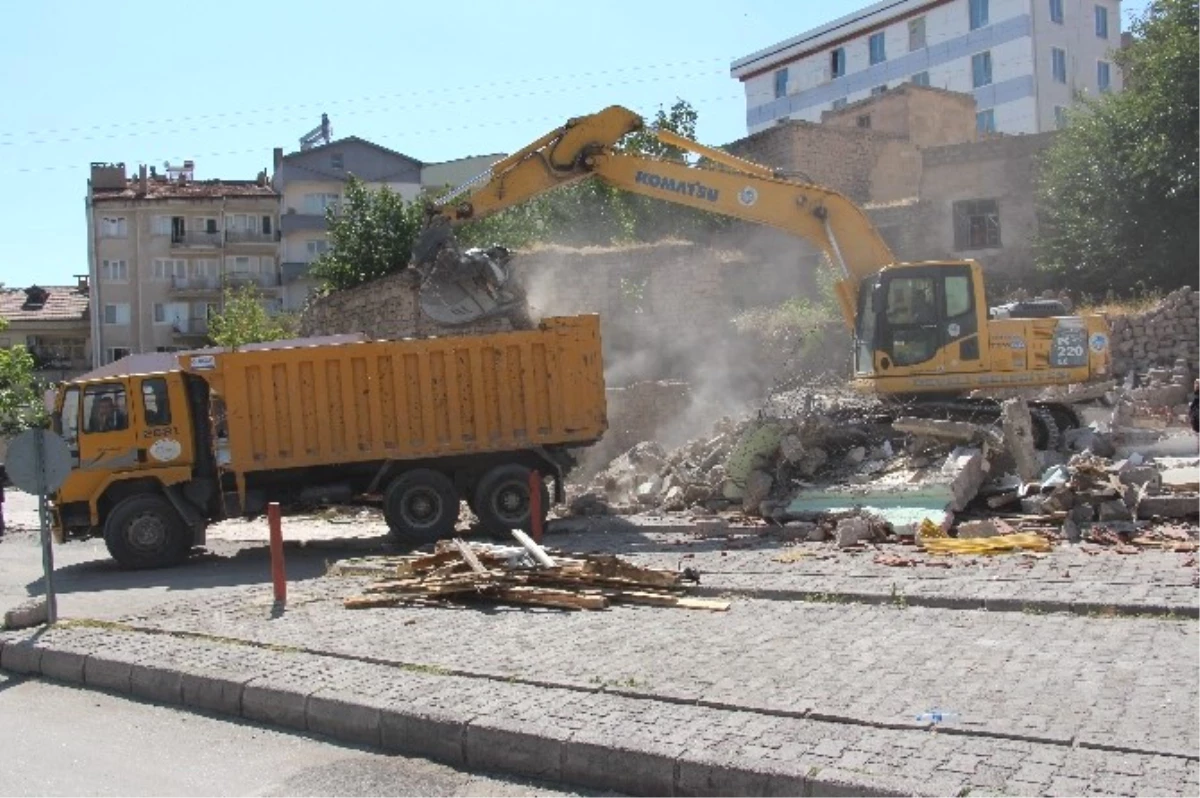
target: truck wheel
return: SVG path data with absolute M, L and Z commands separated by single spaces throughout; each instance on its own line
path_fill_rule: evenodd
M 157 494 L 141 494 L 128 497 L 114 506 L 104 526 L 104 539 L 109 553 L 123 567 L 129 569 L 142 569 L 167 567 L 179 564 L 187 557 L 191 548 L 192 538 L 190 531 L 169 500 Z
M 442 473 L 428 469 L 417 469 L 400 474 L 389 486 L 384 497 L 384 516 L 392 536 L 396 541 L 416 545 L 436 541 L 452 535 L 459 516 L 459 496 L 451 480 Z
M 502 540 L 511 540 L 511 530 L 516 528 L 531 532 L 529 479 L 530 469 L 519 465 L 511 464 L 496 467 L 483 476 L 476 487 L 473 508 L 483 527 L 491 537 Z M 541 500 L 542 520 L 544 525 L 550 502 L 549 492 L 543 481 L 541 488 Z

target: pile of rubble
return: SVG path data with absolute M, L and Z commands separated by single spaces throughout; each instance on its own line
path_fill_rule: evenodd
M 1196 370 L 1200 356 L 1200 345 L 1196 333 L 1196 321 L 1200 313 L 1200 292 L 1184 287 L 1167 295 L 1153 307 L 1140 313 L 1129 315 L 1114 315 L 1109 318 L 1114 356 L 1113 371 L 1120 379 L 1147 369 L 1170 369 L 1181 361 L 1183 366 Z

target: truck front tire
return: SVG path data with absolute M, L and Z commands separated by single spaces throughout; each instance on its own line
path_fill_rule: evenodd
M 158 494 L 138 494 L 122 500 L 112 509 L 104 526 L 104 538 L 108 551 L 121 567 L 128 569 L 143 569 L 167 567 L 179 564 L 186 559 L 192 547 L 192 534 L 169 500 Z
M 458 493 L 452 481 L 442 473 L 429 469 L 415 469 L 399 475 L 388 487 L 384 497 L 384 514 L 391 536 L 398 542 L 418 546 L 452 536 L 459 516 L 460 501 Z

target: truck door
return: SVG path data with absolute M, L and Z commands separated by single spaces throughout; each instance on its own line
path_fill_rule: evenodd
M 193 459 L 192 439 L 187 411 L 186 394 L 181 376 L 177 374 L 135 377 L 140 399 L 139 412 L 140 420 L 137 459 L 147 467 L 190 465 Z
M 114 380 L 84 385 L 79 435 L 79 460 L 81 469 L 119 471 L 135 469 L 138 462 L 138 444 L 130 418 L 129 386 L 128 380 Z
M 879 320 L 877 334 L 879 345 L 876 352 L 876 372 L 886 376 L 890 370 L 902 369 L 906 372 L 934 373 L 944 370 L 943 323 L 940 302 L 942 293 L 937 274 L 931 269 L 901 271 L 882 280 L 884 308 Z

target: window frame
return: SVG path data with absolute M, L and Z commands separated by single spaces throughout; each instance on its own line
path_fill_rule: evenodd
M 976 112 L 976 133 L 996 133 L 994 108 L 988 108 Z
M 993 81 L 992 59 L 990 49 L 971 55 L 971 65 L 973 89 L 977 89 L 987 86 L 992 85 Z
M 1108 40 L 1109 36 L 1108 7 L 1098 4 L 1094 4 L 1094 20 L 1096 37 L 1101 39 Z
M 1049 18 L 1052 23 L 1061 25 L 1065 24 L 1065 12 L 1063 0 L 1048 0 L 1049 12 Z
M 844 47 L 837 47 L 830 51 L 830 79 L 833 80 L 845 76 L 846 72 L 846 55 Z
M 999 204 L 997 198 L 976 198 L 954 202 L 952 206 L 955 251 L 971 251 L 1003 248 L 1003 240 Z M 976 239 L 976 220 L 981 220 L 982 238 Z
M 990 12 L 988 0 L 968 0 L 969 30 L 975 30 L 986 27 L 990 24 Z
M 1111 63 L 1102 59 L 1097 61 L 1097 85 L 1099 93 L 1107 93 L 1111 92 Z M 1104 80 L 1100 80 L 1103 74 Z
M 121 382 L 105 382 L 85 386 L 81 400 L 81 420 L 83 424 L 83 433 L 89 435 L 100 435 L 118 432 L 127 431 L 130 425 L 128 401 L 128 395 L 125 383 Z M 119 416 L 123 416 L 121 425 L 109 430 L 98 430 L 93 427 L 92 415 L 95 410 L 95 404 L 101 398 L 110 394 L 114 396 L 113 400 L 115 409 Z M 119 347 L 114 347 L 109 350 L 114 351 Z
M 1065 85 L 1067 82 L 1067 52 L 1065 48 L 1051 47 L 1051 55 L 1052 81 Z M 1061 75 L 1060 72 L 1060 63 L 1061 65 Z
M 100 219 L 100 238 L 128 238 L 128 217 L 124 216 L 102 216 Z
M 131 319 L 130 303 L 104 303 L 102 314 L 102 324 L 105 326 L 129 326 Z M 107 310 L 112 307 L 114 311 L 113 317 L 114 321 L 110 322 Z M 125 320 L 121 320 L 121 307 L 125 310 L 124 316 Z
M 128 261 L 124 259 L 102 259 L 100 264 L 101 278 L 101 282 L 116 283 L 128 283 L 129 279 L 128 265 Z M 113 276 L 114 268 L 120 276 Z M 104 272 L 108 272 L 107 276 Z
M 909 81 L 914 85 L 928 87 L 930 86 L 930 78 L 928 69 L 911 75 Z
M 159 376 L 143 378 L 140 382 L 141 408 L 143 423 L 148 427 L 170 426 L 172 417 L 170 404 L 169 391 L 166 378 Z M 146 401 L 148 395 L 152 395 L 155 400 L 156 412 L 152 415 Z M 165 418 L 156 404 L 160 399 L 164 402 Z M 161 386 L 161 391 L 155 391 L 151 385 L 156 384 Z M 147 388 L 151 389 L 148 394 Z
M 886 31 L 879 31 L 868 36 L 868 55 L 869 65 L 873 66 L 887 61 L 886 46 Z M 875 45 L 878 41 L 878 47 Z
M 787 86 L 789 78 L 788 73 L 788 67 L 775 70 L 773 74 L 774 99 L 779 99 L 787 96 Z
M 925 14 L 908 20 L 909 52 L 913 52 L 923 49 L 927 46 L 927 27 Z

